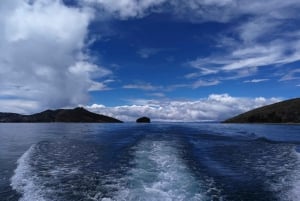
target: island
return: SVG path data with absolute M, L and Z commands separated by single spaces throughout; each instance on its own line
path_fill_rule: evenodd
M 30 115 L 25 115 L 14 113 L 0 113 L 0 123 L 25 122 L 31 123 L 56 122 L 74 122 L 97 123 L 121 123 L 123 122 L 119 120 L 114 118 L 99 114 L 93 113 L 81 107 L 76 107 L 78 108 L 70 109 L 66 109 L 48 110 L 38 113 Z
M 292 99 L 265 106 L 252 110 L 234 117 L 223 121 L 223 123 L 300 123 L 300 98 L 294 98 L 296 99 Z
M 139 123 L 150 123 L 151 122 L 150 118 L 146 117 L 141 117 L 137 119 L 136 122 Z

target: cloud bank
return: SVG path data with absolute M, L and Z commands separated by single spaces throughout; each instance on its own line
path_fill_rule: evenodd
M 136 100 L 135 104 L 113 107 L 107 107 L 103 105 L 94 104 L 89 106 L 84 106 L 90 111 L 115 117 L 124 121 L 134 121 L 141 116 L 147 116 L 156 121 L 169 121 L 190 122 L 213 121 L 220 121 L 251 109 L 273 103 L 280 101 L 282 99 L 276 98 L 265 98 L 261 97 L 253 98 L 249 98 L 233 97 L 227 94 L 213 94 L 199 100 L 189 101 L 161 100 Z

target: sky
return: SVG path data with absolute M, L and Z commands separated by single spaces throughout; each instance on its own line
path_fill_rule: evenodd
M 0 8 L 0 111 L 28 114 L 48 109 L 67 108 L 82 106 L 94 112 L 112 116 L 125 121 L 132 121 L 141 116 L 147 116 L 158 121 L 219 121 L 257 107 L 292 98 L 299 97 L 300 81 L 300 1 L 296 0 L 170 0 L 1 0 Z

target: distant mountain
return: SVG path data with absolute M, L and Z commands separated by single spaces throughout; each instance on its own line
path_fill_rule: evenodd
M 76 107 L 78 108 L 71 109 L 67 109 L 49 110 L 43 111 L 43 112 L 30 115 L 24 115 L 13 113 L 0 113 L 0 122 L 4 123 L 7 122 L 33 122 L 31 123 L 40 122 L 79 122 L 100 123 L 123 123 L 120 120 L 110 117 L 90 112 L 80 107 Z
M 295 98 L 297 99 L 292 99 L 280 102 L 262 107 L 252 110 L 234 117 L 226 120 L 222 123 L 300 123 L 300 98 Z

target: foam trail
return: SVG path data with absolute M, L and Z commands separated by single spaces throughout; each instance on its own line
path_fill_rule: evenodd
M 204 195 L 200 192 L 201 186 L 179 156 L 178 149 L 175 148 L 175 142 L 157 141 L 152 141 L 148 140 L 141 143 L 135 148 L 135 158 L 133 162 L 133 168 L 128 173 L 126 178 L 127 182 L 127 187 L 120 190 L 113 200 L 138 200 L 157 201 L 161 200 L 165 201 L 180 200 L 206 200 Z
M 90 195 L 95 193 L 95 183 L 97 183 L 99 178 L 98 173 L 89 168 L 88 166 L 97 162 L 97 155 L 92 145 L 82 143 L 78 145 L 76 141 L 52 142 L 42 141 L 35 145 L 34 145 L 28 150 L 18 159 L 17 164 L 18 164 L 14 175 L 11 179 L 11 187 L 22 195 L 19 201 L 56 201 L 60 200 L 64 201 L 69 200 L 87 200 Z M 89 174 L 85 174 L 84 170 L 88 170 Z
M 291 191 L 287 194 L 288 200 L 295 201 L 299 201 L 300 199 L 300 153 L 295 150 L 294 149 L 295 156 L 296 154 L 297 166 L 296 170 L 293 171 L 293 175 L 290 176 L 293 178 L 293 179 Z
M 287 151 L 286 152 L 282 150 L 278 151 L 278 155 L 282 154 L 286 156 L 285 157 L 286 161 L 280 164 L 284 164 L 278 169 L 276 174 L 281 176 L 277 176 L 277 181 L 276 181 L 272 183 L 269 182 L 270 187 L 272 191 L 276 193 L 278 195 L 278 199 L 284 201 L 299 201 L 300 199 L 300 154 L 296 151 L 294 146 Z M 274 168 L 269 168 L 267 169 L 271 169 L 271 173 L 274 173 Z
M 17 163 L 18 165 L 15 171 L 14 175 L 11 179 L 11 185 L 13 189 L 22 194 L 22 196 L 19 201 L 46 201 L 48 200 L 44 198 L 42 194 L 42 189 L 39 188 L 38 182 L 38 178 L 34 176 L 32 172 L 30 163 L 31 155 L 34 149 L 34 145 L 33 145 L 18 159 Z

